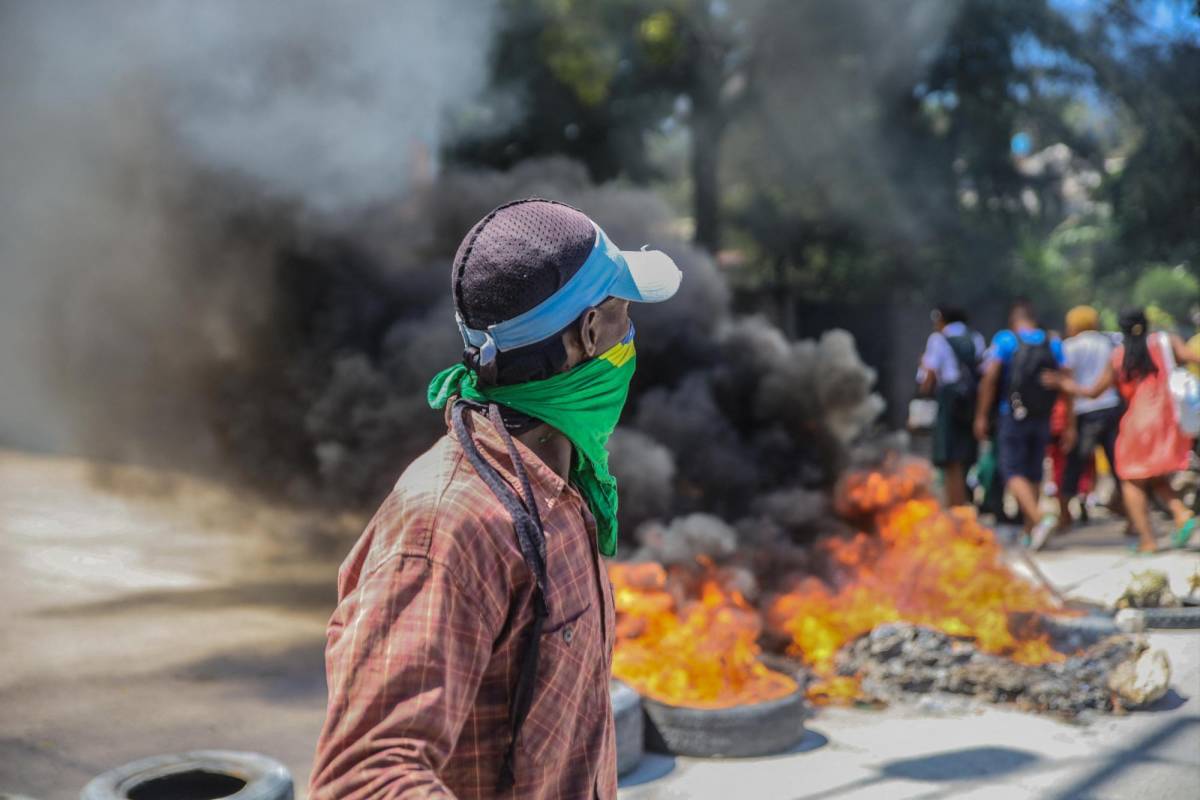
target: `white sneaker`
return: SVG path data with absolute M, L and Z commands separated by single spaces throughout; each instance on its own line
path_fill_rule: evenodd
M 1029 549 L 1036 551 L 1041 550 L 1045 545 L 1054 529 L 1057 525 L 1058 520 L 1056 516 L 1047 514 L 1037 523 L 1031 531 Z

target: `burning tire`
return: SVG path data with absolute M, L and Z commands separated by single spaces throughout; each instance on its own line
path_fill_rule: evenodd
M 644 755 L 645 724 L 641 698 L 635 691 L 626 685 L 617 681 L 610 681 L 610 698 L 612 703 L 616 730 L 617 764 L 618 775 L 623 776 L 635 768 Z
M 779 754 L 797 745 L 805 735 L 804 721 L 809 712 L 804 690 L 805 681 L 801 675 L 796 692 L 784 697 L 764 702 L 727 708 L 688 708 L 669 705 L 650 698 L 641 698 L 649 721 L 646 732 L 646 749 L 675 755 L 699 757 L 755 757 Z
M 293 783 L 289 772 L 279 761 L 254 753 L 213 750 L 150 757 L 118 767 L 97 777 L 87 784 L 80 796 L 82 800 L 212 800 L 216 798 L 231 800 L 293 800 Z

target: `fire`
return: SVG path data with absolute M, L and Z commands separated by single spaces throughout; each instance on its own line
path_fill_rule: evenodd
M 1023 664 L 1043 664 L 1066 658 L 1052 647 L 1047 635 L 1037 630 L 1025 630 L 1015 621 L 1040 612 L 1057 612 L 1050 593 L 1016 576 L 1004 561 L 1002 550 L 992 532 L 980 526 L 972 508 L 942 509 L 924 489 L 928 484 L 927 468 L 915 461 L 889 472 L 852 473 L 840 488 L 838 509 L 847 518 L 871 516 L 875 535 L 860 533 L 849 539 L 826 539 L 818 545 L 830 565 L 827 578 L 802 577 L 764 609 L 769 625 L 791 637 L 788 653 L 803 660 L 820 679 L 808 691 L 815 701 L 835 702 L 853 696 L 854 679 L 836 674 L 834 658 L 841 646 L 885 622 L 907 621 L 975 640 L 983 651 L 1003 655 Z
M 846 702 L 858 696 L 857 678 L 836 674 L 835 656 L 843 646 L 882 623 L 902 621 L 931 627 L 952 635 L 973 639 L 982 650 L 1028 665 L 1065 660 L 1036 625 L 1020 624 L 1042 613 L 1061 613 L 1049 592 L 1019 577 L 1008 566 L 996 537 L 979 523 L 972 509 L 942 509 L 928 492 L 929 467 L 909 461 L 878 472 L 851 473 L 837 490 L 837 512 L 871 530 L 846 537 L 822 539 L 814 547 L 818 574 L 791 575 L 777 584 L 775 594 L 757 610 L 723 580 L 721 570 L 704 561 L 698 568 L 650 563 L 611 565 L 618 619 L 614 674 L 648 696 L 678 705 L 721 707 L 779 697 L 797 689 L 793 680 L 762 665 L 758 639 L 764 629 L 786 640 L 788 655 L 804 662 L 817 678 L 806 690 L 814 702 Z
M 761 631 L 761 617 L 739 593 L 722 585 L 719 573 L 710 562 L 702 561 L 702 574 L 693 600 L 682 598 L 668 590 L 668 572 L 658 563 L 612 564 L 609 570 L 618 617 L 617 634 L 619 644 L 614 654 L 613 674 L 647 696 L 673 705 L 715 708 L 760 702 L 792 694 L 798 687 L 794 680 L 763 665 L 757 640 Z M 683 584 L 688 576 L 678 576 Z

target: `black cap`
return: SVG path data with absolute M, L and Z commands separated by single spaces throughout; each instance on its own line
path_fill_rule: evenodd
M 452 278 L 455 309 L 471 328 L 483 328 L 515 317 L 535 307 L 555 293 L 578 271 L 593 249 L 597 232 L 590 218 L 579 210 L 559 202 L 537 198 L 529 198 L 501 205 L 476 223 L 460 245 L 453 263 Z

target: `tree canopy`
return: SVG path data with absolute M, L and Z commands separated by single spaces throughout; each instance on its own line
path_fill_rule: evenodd
M 448 159 L 507 168 L 528 157 L 562 153 L 583 163 L 596 181 L 621 180 L 657 186 L 676 201 L 697 242 L 738 266 L 734 280 L 775 289 L 787 299 L 976 303 L 1021 293 L 1039 297 L 1051 310 L 1084 301 L 1120 306 L 1153 266 L 1195 277 L 1200 261 L 1200 71 L 1200 7 L 1184 0 L 842 0 L 607 0 L 501 0 L 502 28 L 491 56 L 492 79 L 486 96 L 458 117 Z

